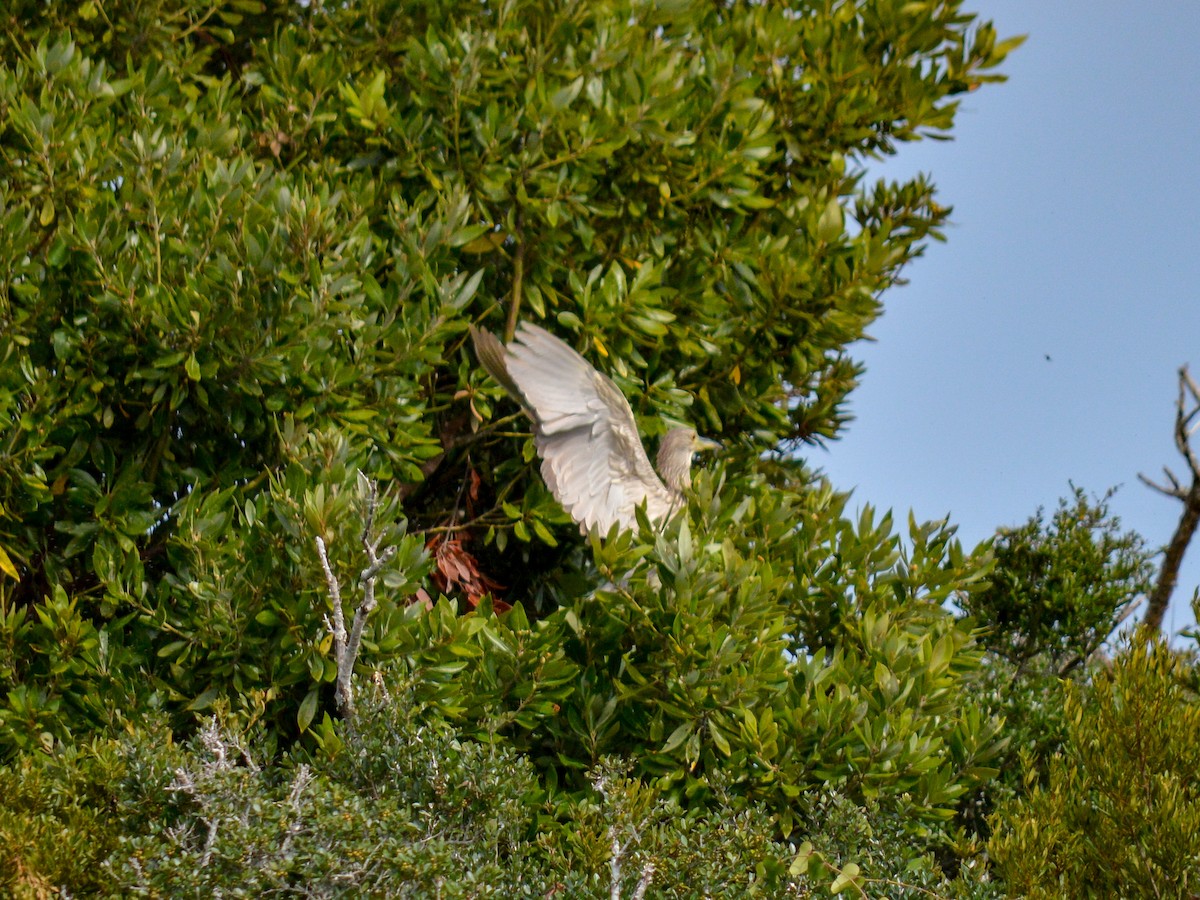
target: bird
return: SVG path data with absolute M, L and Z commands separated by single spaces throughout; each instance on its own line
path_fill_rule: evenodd
M 507 347 L 489 331 L 471 326 L 470 330 L 477 358 L 489 374 L 522 406 L 534 424 L 534 439 L 543 478 L 552 493 L 585 534 L 594 528 L 607 535 L 614 524 L 621 530 L 637 529 L 636 508 L 644 503 L 648 519 L 656 525 L 664 523 L 685 504 L 685 491 L 691 487 L 691 468 L 694 452 L 719 448 L 719 443 L 702 437 L 691 427 L 672 428 L 662 439 L 657 456 L 657 475 L 640 440 L 631 407 L 615 383 L 559 338 L 533 323 L 522 322 Z

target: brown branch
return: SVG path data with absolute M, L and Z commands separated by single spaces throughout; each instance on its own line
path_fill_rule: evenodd
M 1147 486 L 1166 495 L 1180 499 L 1186 499 L 1187 489 L 1183 488 L 1178 480 L 1172 471 L 1164 467 L 1164 473 L 1167 479 L 1170 483 L 1170 487 L 1158 484 L 1139 472 L 1138 477 L 1140 481 Z
M 1186 488 L 1169 469 L 1163 468 L 1170 486 L 1157 484 L 1139 473 L 1139 479 L 1154 490 L 1183 502 L 1181 517 L 1166 549 L 1157 580 L 1148 599 L 1146 613 L 1141 626 L 1143 632 L 1160 633 L 1163 620 L 1178 579 L 1184 555 L 1200 523 L 1200 462 L 1191 444 L 1191 437 L 1200 425 L 1194 422 L 1200 414 L 1200 388 L 1190 375 L 1186 365 L 1179 370 L 1179 388 L 1176 406 L 1175 429 L 1176 447 L 1187 463 L 1191 474 L 1191 484 Z
M 523 227 L 523 216 L 519 208 L 515 220 L 515 231 L 514 236 L 517 243 L 513 269 L 513 282 L 509 308 L 505 328 L 505 342 L 511 342 L 515 333 L 522 297 L 525 262 L 527 244 Z

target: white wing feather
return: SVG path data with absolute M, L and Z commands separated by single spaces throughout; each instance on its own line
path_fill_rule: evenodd
M 504 366 L 534 419 L 536 448 L 542 460 L 542 476 L 555 497 L 585 531 L 595 526 L 605 533 L 616 522 L 623 530 L 636 527 L 635 507 L 645 502 L 649 519 L 656 522 L 670 515 L 679 501 L 654 471 L 641 443 L 631 409 L 616 385 L 565 343 L 536 325 L 522 323 L 513 342 L 504 349 Z

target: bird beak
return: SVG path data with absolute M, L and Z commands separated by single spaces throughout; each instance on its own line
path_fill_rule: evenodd
M 722 445 L 717 441 L 702 437 L 697 436 L 693 444 L 694 451 L 708 451 L 721 449 Z

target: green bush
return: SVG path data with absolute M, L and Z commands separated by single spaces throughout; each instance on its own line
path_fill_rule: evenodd
M 89 893 L 107 881 L 100 875 L 102 865 L 128 826 L 123 820 L 118 786 L 125 773 L 124 759 L 113 741 L 96 741 L 87 744 L 60 748 L 52 753 L 25 754 L 0 770 L 0 894 L 22 900 L 49 897 L 65 885 L 73 893 Z
M 653 884 L 655 897 L 701 897 L 726 888 L 747 896 L 778 897 L 787 885 L 790 848 L 776 841 L 770 815 L 720 791 L 708 810 L 685 810 L 606 762 L 595 771 L 587 798 L 552 797 L 540 789 L 531 765 L 508 747 L 460 739 L 445 723 L 381 692 L 364 699 L 358 729 L 345 735 L 348 748 L 333 759 L 269 759 L 261 743 L 211 721 L 186 745 L 175 745 L 159 731 L 138 733 L 118 750 L 113 744 L 58 759 L 0 769 L 0 783 L 20 788 L 2 816 L 7 851 L 0 863 L 0 883 L 12 895 L 47 896 L 60 887 L 88 895 L 202 897 L 218 894 L 302 893 L 306 896 L 541 897 L 555 891 L 578 897 L 609 897 L 614 883 L 628 896 L 643 879 Z
M 973 678 L 976 696 L 992 714 L 1003 716 L 1005 747 L 994 762 L 1002 774 L 960 807 L 960 821 L 976 834 L 987 836 L 986 818 L 999 800 L 1020 794 L 1025 786 L 1022 758 L 1041 769 L 1038 781 L 1044 781 L 1048 762 L 1066 739 L 1065 697 L 1070 683 L 1087 684 L 1097 664 L 1091 657 L 1149 589 L 1152 566 L 1141 535 L 1122 529 L 1120 520 L 1108 510 L 1113 490 L 1093 499 L 1074 485 L 1071 497 L 1063 498 L 1048 521 L 1041 509 L 1020 527 L 1000 529 L 994 543 L 994 564 L 986 586 L 956 598 L 957 604 L 983 626 L 978 635 L 986 656 Z
M 988 849 L 1011 894 L 1034 897 L 1192 896 L 1197 892 L 1196 874 L 1200 869 L 1200 701 L 1185 681 L 1194 680 L 1193 667 L 1163 643 L 1141 641 L 1113 660 L 1111 667 L 1098 673 L 1091 687 L 1071 686 L 1066 701 L 1067 739 L 1060 753 L 1050 760 L 1047 784 L 1038 784 L 1041 766 L 1032 758 L 1026 765 L 1027 792 L 1004 803 L 995 813 Z
M 989 896 L 986 884 L 972 878 L 947 879 L 932 856 L 912 843 L 903 802 L 887 810 L 875 803 L 862 808 L 836 795 L 815 796 L 804 807 L 806 845 L 782 842 L 770 811 L 731 790 L 718 773 L 709 781 L 705 803 L 682 805 L 659 788 L 629 777 L 629 764 L 606 758 L 588 773 L 588 789 L 577 793 L 546 792 L 532 764 L 503 742 L 481 743 L 454 731 L 435 709 L 415 701 L 416 681 L 393 693 L 377 688 L 362 696 L 356 726 L 334 725 L 339 747 L 332 755 L 271 757 L 261 728 L 235 732 L 214 717 L 185 745 L 176 745 L 162 728 L 139 730 L 119 744 L 110 742 L 0 768 L 0 784 L 9 790 L 10 805 L 0 812 L 6 853 L 0 860 L 0 886 L 12 896 L 45 897 L 62 888 L 73 895 L 194 897 L 302 893 L 306 896 L 542 897 L 555 892 L 577 897 L 633 896 L 644 883 L 649 897 L 700 898 L 730 893 L 750 897 L 827 895 L 837 885 L 896 896 Z

